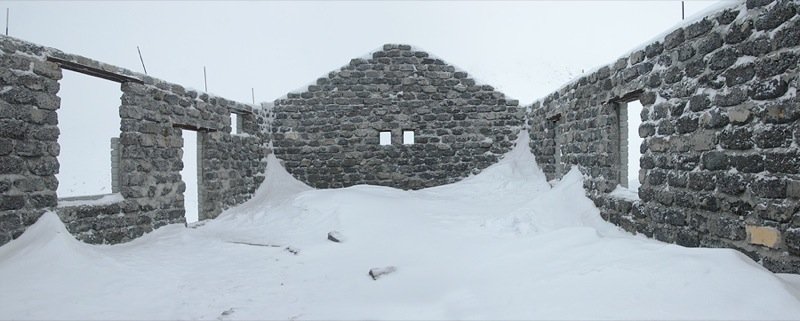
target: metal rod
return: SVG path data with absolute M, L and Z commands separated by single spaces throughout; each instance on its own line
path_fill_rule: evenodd
M 204 75 L 204 87 L 206 92 L 208 92 L 207 85 L 207 77 L 206 66 L 203 67 Z
M 6 13 L 6 20 L 5 35 L 8 36 L 9 32 L 9 16 L 10 8 L 7 8 Z
M 140 59 L 145 75 L 147 75 L 148 74 L 143 60 L 142 54 L 140 50 L 139 46 L 137 46 L 137 49 Z
M 254 106 L 255 104 L 254 89 L 255 88 L 251 88 L 252 102 Z
M 685 20 L 685 1 L 681 1 L 682 13 L 682 20 Z

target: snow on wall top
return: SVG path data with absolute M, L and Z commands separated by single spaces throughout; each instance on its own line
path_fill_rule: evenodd
M 704 19 L 716 16 L 728 10 L 738 9 L 739 13 L 736 19 L 738 19 L 747 13 L 746 0 L 721 0 L 715 4 L 706 8 L 703 10 L 690 16 L 659 34 L 640 44 L 632 48 L 620 55 L 610 63 L 601 65 L 588 70 L 580 76 L 573 79 L 560 87 L 556 90 L 544 96 L 534 100 L 529 106 L 535 105 L 543 101 L 555 93 L 561 92 L 583 79 L 605 67 L 612 67 L 617 60 L 625 58 L 638 51 L 643 50 L 650 45 L 659 42 L 663 43 L 667 35 L 678 29 L 690 26 L 703 21 Z

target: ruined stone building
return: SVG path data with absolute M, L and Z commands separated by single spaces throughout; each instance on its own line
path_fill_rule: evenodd
M 800 81 L 800 3 L 794 1 L 748 0 L 673 30 L 664 37 L 579 78 L 537 102 L 523 106 L 488 85 L 477 83 L 469 74 L 409 45 L 386 45 L 367 59 L 354 59 L 340 69 L 322 76 L 305 90 L 260 106 L 234 102 L 86 58 L 9 37 L 0 37 L 0 245 L 17 237 L 45 211 L 55 210 L 72 234 L 88 243 L 116 243 L 128 241 L 167 224 L 184 223 L 184 183 L 181 176 L 182 129 L 198 132 L 200 219 L 210 219 L 249 198 L 264 179 L 267 155 L 274 153 L 294 177 L 316 188 L 334 188 L 366 183 L 413 190 L 455 182 L 494 163 L 510 149 L 522 129 L 527 128 L 531 139 L 530 149 L 549 179 L 557 179 L 575 164 L 586 176 L 584 187 L 605 219 L 627 230 L 667 242 L 694 247 L 725 247 L 740 250 L 772 271 L 800 273 L 800 102 L 796 92 Z M 116 141 L 113 191 L 121 196 L 116 201 L 94 205 L 60 206 L 57 192 L 59 83 L 64 68 L 121 83 L 120 134 Z M 619 197 L 611 192 L 627 182 L 627 105 L 638 100 L 642 104 L 639 134 L 642 138 L 638 198 Z M 239 134 L 230 132 L 232 113 L 239 115 Z

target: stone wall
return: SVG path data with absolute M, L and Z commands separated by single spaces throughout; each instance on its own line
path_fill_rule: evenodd
M 182 167 L 182 129 L 199 131 L 201 150 L 198 165 L 204 174 L 200 181 L 200 219 L 213 218 L 225 208 L 238 204 L 249 198 L 264 178 L 268 136 L 261 128 L 265 122 L 259 108 L 223 99 L 89 59 L 7 37 L 0 37 L 0 156 L 0 245 L 17 237 L 45 211 L 55 209 L 69 230 L 80 239 L 92 243 L 116 243 L 132 239 L 163 225 L 185 222 L 183 202 L 185 187 L 180 175 Z M 56 194 L 59 147 L 57 140 L 59 135 L 57 111 L 60 105 L 58 92 L 63 67 L 121 83 L 120 128 L 117 174 L 119 194 L 84 205 L 69 205 L 76 202 L 64 202 L 60 205 Z M 244 134 L 230 135 L 230 113 L 242 114 Z
M 605 218 L 627 230 L 686 246 L 723 247 L 738 249 L 773 271 L 800 273 L 800 267 L 800 130 L 800 103 L 797 96 L 800 49 L 800 4 L 795 1 L 750 1 L 732 4 L 729 8 L 672 31 L 663 38 L 571 83 L 533 105 L 529 116 L 531 128 L 531 147 L 548 178 L 558 177 L 561 168 L 577 165 L 587 177 L 585 187 Z M 643 105 L 639 135 L 643 138 L 638 201 L 608 195 L 620 182 L 621 155 L 620 110 L 628 101 L 639 99 Z M 561 150 L 560 163 L 556 163 L 557 149 Z
M 293 176 L 316 188 L 329 188 L 365 184 L 381 185 L 409 189 L 416 189 L 454 182 L 492 164 L 513 145 L 524 117 L 524 110 L 518 106 L 518 101 L 509 99 L 489 86 L 479 84 L 466 73 L 428 54 L 405 45 L 387 45 L 363 59 L 353 59 L 350 64 L 319 79 L 302 92 L 288 94 L 286 98 L 277 100 L 273 110 L 275 119 L 272 128 L 275 154 Z M 393 144 L 385 146 L 378 145 L 381 131 L 391 131 Z M 415 145 L 402 144 L 403 130 L 415 131 Z

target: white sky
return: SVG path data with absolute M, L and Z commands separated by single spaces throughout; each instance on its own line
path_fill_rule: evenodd
M 140 45 L 149 74 L 159 78 L 199 89 L 203 89 L 203 66 L 207 66 L 209 91 L 224 97 L 244 102 L 251 102 L 251 88 L 255 88 L 256 102 L 270 101 L 348 63 L 351 58 L 361 56 L 386 43 L 406 43 L 423 48 L 526 104 L 551 92 L 581 72 L 608 63 L 680 22 L 681 1 L 325 1 L 165 2 L 103 1 L 85 2 L 11 1 L 4 4 L 10 11 L 10 35 L 141 72 L 136 46 Z M 686 1 L 687 17 L 714 3 L 709 1 Z
M 363 56 L 386 43 L 404 43 L 419 47 L 470 73 L 475 78 L 527 104 L 557 89 L 582 73 L 609 63 L 681 22 L 681 1 L 308 1 L 174 2 L 96 1 L 92 2 L 6 1 L 1 7 L 10 8 L 9 35 L 137 71 L 142 71 L 136 47 L 140 46 L 149 75 L 192 88 L 203 89 L 203 66 L 207 67 L 209 92 L 241 102 L 252 102 L 251 87 L 255 92 L 255 102 L 270 101 L 307 84 L 348 63 L 351 58 Z M 118 135 L 118 107 L 120 93 L 113 84 L 98 89 L 85 82 L 68 83 L 62 80 L 62 109 L 59 113 L 61 130 L 61 184 L 72 188 L 75 195 L 106 193 L 110 185 L 109 156 L 107 148 L 109 138 Z M 712 6 L 714 1 L 686 1 L 686 17 Z M 88 127 L 100 123 L 89 137 L 69 128 Z M 96 177 L 80 172 L 80 168 L 95 168 Z M 68 174 L 80 178 L 74 182 L 65 181 Z

